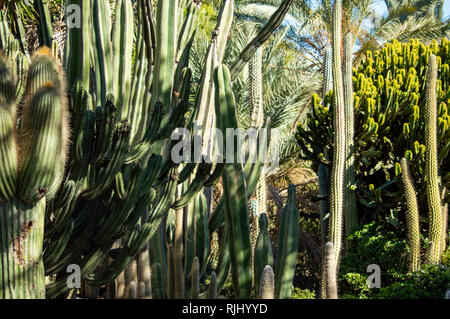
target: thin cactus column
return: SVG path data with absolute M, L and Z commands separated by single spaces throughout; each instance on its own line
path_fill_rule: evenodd
M 345 158 L 344 181 L 344 195 L 345 209 L 344 213 L 345 225 L 345 235 L 347 238 L 358 223 L 356 201 L 356 194 L 354 190 L 355 178 L 354 155 L 354 116 L 353 93 L 353 81 L 352 76 L 353 60 L 352 58 L 353 38 L 351 33 L 347 33 L 344 38 L 343 45 L 343 80 L 344 98 L 345 120 Z
M 324 163 L 320 163 L 319 166 L 318 171 L 319 195 L 322 199 L 319 204 L 321 224 L 322 253 L 322 259 L 324 259 L 324 246 L 327 240 L 328 232 L 328 227 L 329 215 L 328 217 L 329 207 L 328 199 L 329 193 L 329 170 Z M 331 48 L 327 48 L 324 62 L 323 79 L 323 89 L 322 100 L 325 101 L 326 94 L 331 90 L 333 85 L 332 68 L 332 52 Z M 321 287 L 320 294 L 322 299 L 326 299 L 326 281 L 325 272 L 322 271 L 321 280 Z M 329 160 L 329 150 L 325 147 L 323 153 L 325 160 Z
M 334 117 L 333 121 L 334 131 L 334 148 L 329 198 L 330 204 L 330 209 L 329 240 L 333 243 L 336 260 L 336 272 L 339 264 L 342 242 L 343 230 L 344 184 L 345 159 L 346 153 L 345 149 L 346 145 L 346 125 L 342 74 L 341 69 L 342 65 L 341 60 L 341 28 L 342 6 L 341 0 L 336 0 L 333 12 L 333 35 L 332 40 L 333 56 L 332 63 L 333 77 Z
M 436 56 L 432 54 L 429 58 L 429 62 L 426 87 L 426 108 L 425 117 L 426 121 L 425 128 L 425 171 L 427 199 L 429 214 L 429 235 L 430 245 L 427 259 L 429 263 L 438 263 L 442 252 L 440 251 L 442 236 L 442 216 L 440 196 L 438 180 L 438 166 L 437 143 L 437 98 L 436 94 L 437 76 L 438 71 L 437 66 Z
M 299 228 L 298 213 L 295 201 L 295 186 L 291 183 L 288 188 L 288 197 L 287 202 L 282 212 L 279 230 L 278 253 L 276 266 L 275 291 L 275 295 L 277 299 L 290 299 L 292 292 L 292 284 L 297 263 L 297 256 L 299 240 Z
M 248 85 L 250 102 L 250 115 L 251 121 L 250 126 L 257 129 L 261 128 L 264 121 L 263 98 L 262 56 L 263 51 L 263 47 L 261 45 L 255 52 L 255 53 L 249 62 L 249 81 Z M 266 191 L 267 187 L 266 183 L 265 170 L 264 165 L 261 170 L 261 174 L 256 187 L 256 205 L 251 206 L 257 208 L 253 211 L 252 218 L 252 229 L 251 233 L 252 245 L 252 249 L 255 249 L 256 241 L 259 231 L 259 216 L 266 211 Z M 254 281 L 256 287 L 258 284 L 258 276 L 254 272 L 255 279 Z M 252 266 L 254 269 L 254 255 L 252 261 Z
M 414 271 L 419 270 L 420 266 L 420 238 L 419 219 L 419 215 L 418 204 L 414 185 L 406 158 L 402 158 L 401 163 L 402 179 L 405 195 L 407 210 L 406 214 L 407 230 L 408 243 L 410 250 L 410 271 Z
M 443 228 L 442 230 L 441 249 L 441 253 L 445 252 L 447 243 L 447 237 L 448 217 L 448 204 L 445 200 L 445 198 L 447 191 L 446 187 L 443 187 L 442 192 L 441 198 L 442 202 L 442 224 Z

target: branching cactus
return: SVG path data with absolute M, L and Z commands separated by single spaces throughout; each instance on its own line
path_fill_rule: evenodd
M 404 188 L 407 208 L 406 218 L 407 226 L 407 231 L 408 243 L 410 251 L 410 268 L 409 266 L 410 271 L 415 271 L 420 269 L 421 260 L 420 259 L 420 232 L 419 215 L 419 211 L 416 193 L 413 180 L 412 179 L 407 159 L 403 158 L 401 161 L 402 179 L 403 184 Z
M 200 90 L 213 91 L 212 71 L 222 61 L 233 12 L 233 1 L 225 1 L 220 27 L 211 47 L 209 77 L 196 92 L 192 92 L 189 54 L 193 36 L 197 8 L 192 1 L 140 0 L 135 3 L 125 0 L 115 1 L 113 8 L 108 0 L 83 1 L 71 0 L 65 6 L 78 5 L 81 13 L 80 28 L 72 28 L 68 20 L 63 61 L 66 77 L 48 49 L 42 48 L 32 57 L 29 73 L 21 73 L 29 63 L 22 32 L 12 33 L 5 23 L 0 24 L 1 47 L 7 54 L 0 57 L 0 124 L 2 168 L 0 172 L 0 198 L 1 248 L 3 263 L 9 266 L 1 269 L 0 298 L 35 298 L 67 296 L 69 292 L 67 266 L 74 264 L 80 267 L 82 280 L 94 288 L 113 282 L 125 270 L 134 277 L 135 270 L 127 268 L 131 262 L 139 277 L 140 257 L 150 241 L 150 252 L 158 257 L 152 260 L 152 294 L 154 298 L 176 297 L 175 280 L 180 277 L 180 248 L 164 238 L 169 222 L 169 211 L 180 211 L 192 203 L 204 186 L 210 186 L 222 175 L 223 165 L 200 163 L 180 165 L 173 162 L 170 156 L 174 144 L 169 138 L 174 129 L 180 127 L 192 130 L 191 121 L 186 115 L 197 115 L 199 104 L 190 105 L 190 95 L 201 96 Z M 226 280 L 230 264 L 235 274 L 235 288 L 238 296 L 250 296 L 251 268 L 241 266 L 250 261 L 250 247 L 245 248 L 248 225 L 245 221 L 225 220 L 224 207 L 236 193 L 228 192 L 210 218 L 206 227 L 206 217 L 200 218 L 198 225 L 204 238 L 225 224 L 231 235 L 238 225 L 243 250 L 224 249 L 224 269 L 217 269 L 219 286 Z M 280 24 L 293 0 L 285 0 L 252 42 L 233 63 L 233 77 L 237 76 L 254 52 Z M 40 17 L 38 31 L 40 43 L 52 46 L 53 36 L 46 1 L 36 0 L 35 4 Z M 240 180 L 244 204 L 255 188 L 261 169 L 261 158 L 257 164 L 251 163 L 242 168 L 244 180 Z M 205 248 L 205 241 L 199 240 L 196 245 L 200 277 L 206 267 L 209 252 Z M 143 282 L 132 280 L 127 283 L 129 297 L 142 296 Z M 6 57 L 14 59 L 17 85 Z M 235 112 L 233 104 L 228 104 L 224 117 Z M 188 186 L 177 195 L 177 186 L 184 183 Z M 215 112 L 211 102 L 205 116 Z M 169 256 L 174 256 L 177 262 L 171 264 Z M 241 215 L 249 218 L 246 208 Z M 229 245 L 237 242 L 232 235 Z M 244 268 L 244 281 L 239 273 Z M 228 77 L 227 88 L 233 78 Z M 120 247 L 114 246 L 120 238 Z M 237 128 L 229 123 L 225 127 Z
M 6 76 L 2 78 L 0 104 L 0 121 L 2 138 L 0 147 L 3 163 L 2 167 L 0 192 L 2 201 L 0 209 L 2 263 L 9 266 L 2 268 L 3 279 L 0 288 L 0 297 L 5 298 L 41 298 L 45 297 L 44 274 L 44 266 L 42 255 L 44 236 L 44 220 L 46 205 L 46 199 L 54 197 L 63 175 L 67 152 L 69 131 L 67 123 L 67 107 L 64 95 L 65 86 L 62 79 L 63 75 L 57 63 L 53 58 L 49 49 L 44 47 L 34 54 L 28 75 L 25 94 L 25 101 L 21 116 L 21 129 L 16 133 L 15 93 L 13 79 L 5 56 L 0 56 L 1 72 Z

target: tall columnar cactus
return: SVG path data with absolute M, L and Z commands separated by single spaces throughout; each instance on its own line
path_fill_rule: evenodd
M 404 189 L 407 208 L 406 217 L 407 227 L 407 231 L 408 243 L 410 251 L 410 262 L 409 267 L 410 271 L 415 271 L 419 269 L 421 264 L 420 259 L 420 235 L 419 212 L 417 198 L 415 189 L 413 181 L 411 175 L 407 159 L 403 158 L 401 161 L 402 179 Z
M 329 189 L 329 169 L 325 163 L 320 163 L 318 166 L 318 170 L 319 196 L 321 197 L 320 206 L 321 233 L 322 251 L 322 260 L 324 257 L 324 246 L 327 240 L 329 223 L 329 205 L 328 201 Z M 332 90 L 332 51 L 330 47 L 326 51 L 323 68 L 323 100 L 325 99 L 326 93 Z M 325 272 L 322 272 L 321 277 L 321 288 L 320 292 L 321 298 L 326 299 L 326 294 L 325 288 L 326 286 L 326 281 Z M 325 147 L 321 146 L 321 150 L 323 150 L 323 157 L 327 162 L 329 159 L 329 151 L 325 145 Z
M 344 180 L 344 199 L 345 207 L 344 211 L 345 229 L 345 235 L 347 238 L 358 223 L 357 209 L 356 205 L 355 180 L 354 153 L 354 126 L 355 128 L 354 117 L 353 88 L 352 69 L 353 71 L 353 61 L 352 57 L 353 51 L 353 38 L 351 33 L 347 33 L 344 37 L 343 46 L 343 82 L 345 118 L 345 157 Z
M 292 284 L 297 263 L 297 256 L 299 240 L 299 228 L 298 213 L 295 200 L 295 187 L 292 183 L 288 188 L 288 198 L 285 206 L 282 211 L 281 219 L 279 228 L 277 260 L 275 269 L 276 273 L 275 284 L 275 295 L 277 299 L 286 299 L 291 297 L 292 291 Z
M 437 113 L 438 113 L 436 92 L 437 86 L 437 75 L 438 69 L 436 57 L 433 53 L 429 58 L 429 63 L 426 87 L 425 136 L 425 172 L 427 199 L 429 214 L 429 235 L 430 245 L 427 259 L 429 263 L 439 263 L 442 252 L 440 251 L 442 238 L 442 217 L 441 204 L 438 180 L 438 163 L 437 140 Z
M 249 62 L 249 76 L 248 85 L 250 105 L 250 126 L 257 129 L 261 128 L 264 123 L 263 94 L 262 58 L 263 52 L 263 47 L 258 48 Z M 259 230 L 259 216 L 266 211 L 267 201 L 266 195 L 267 187 L 266 183 L 265 170 L 263 165 L 259 180 L 255 190 L 256 198 L 256 210 L 252 216 L 252 230 L 251 234 L 252 242 L 252 248 L 254 249 Z M 258 286 L 258 276 L 254 272 L 255 280 L 255 286 Z M 251 265 L 254 267 L 254 257 Z
M 0 96 L 0 121 L 2 138 L 1 143 L 2 167 L 0 192 L 1 196 L 0 213 L 2 264 L 7 267 L 2 268 L 2 281 L 0 285 L 0 298 L 41 298 L 45 297 L 44 274 L 44 263 L 42 257 L 44 234 L 44 221 L 46 205 L 46 196 L 53 197 L 63 176 L 69 132 L 67 123 L 66 104 L 62 72 L 53 58 L 49 49 L 44 47 L 34 54 L 27 79 L 24 104 L 20 130 L 16 133 L 16 118 L 13 80 L 4 55 L 0 57 L 1 71 L 3 75 Z
M 342 39 L 341 34 L 342 4 L 340 0 L 336 0 L 334 5 L 333 14 L 333 36 L 332 40 L 333 56 L 332 65 L 333 75 L 334 119 L 333 117 L 334 140 L 334 147 L 332 167 L 329 198 L 330 204 L 330 213 L 329 240 L 333 243 L 337 268 L 338 268 L 341 250 L 343 233 L 344 203 L 344 179 L 346 156 L 346 124 L 343 85 L 341 55 L 341 43 Z
M 225 197 L 225 208 L 228 236 L 230 239 L 228 243 L 231 257 L 231 268 L 233 281 L 237 296 L 241 298 L 249 298 L 251 293 L 252 278 L 251 269 L 251 248 L 249 228 L 249 215 L 248 210 L 245 178 L 242 165 L 235 152 L 233 159 L 225 158 L 225 165 L 222 177 Z M 229 129 L 234 131 L 230 134 L 235 134 L 234 129 L 237 128 L 237 123 L 235 111 L 235 101 L 231 86 L 231 78 L 230 73 L 227 67 L 223 65 L 219 65 L 214 72 L 215 94 L 217 121 L 218 128 L 225 132 L 228 128 L 228 132 L 225 136 L 224 150 L 227 150 L 227 143 L 233 142 L 236 146 L 237 137 L 229 134 Z

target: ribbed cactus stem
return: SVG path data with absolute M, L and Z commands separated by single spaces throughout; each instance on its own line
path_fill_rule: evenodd
M 213 271 L 210 278 L 210 281 L 208 289 L 208 299 L 217 299 L 217 277 L 215 272 Z
M 152 296 L 151 279 L 150 257 L 149 252 L 148 245 L 146 245 L 143 250 L 139 253 L 137 257 L 138 261 L 138 280 L 139 284 L 138 289 L 138 297 L 141 299 L 151 299 Z
M 442 224 L 443 228 L 442 230 L 441 249 L 441 253 L 445 252 L 447 244 L 447 238 L 448 218 L 448 204 L 445 200 L 445 198 L 447 191 L 446 187 L 443 187 L 441 196 L 442 204 Z
M 264 269 L 261 276 L 261 280 L 259 284 L 260 287 L 258 297 L 260 299 L 274 299 L 275 297 L 275 283 L 274 274 L 271 266 L 267 265 Z
M 352 57 L 353 41 L 352 33 L 347 33 L 344 38 L 343 45 L 343 79 L 344 97 L 345 119 L 345 157 L 344 194 L 345 210 L 344 214 L 345 222 L 345 234 L 347 238 L 350 235 L 352 231 L 358 223 L 356 201 L 356 194 L 352 187 L 355 183 L 354 150 L 354 117 L 353 94 L 353 82 L 352 75 L 353 61 Z
M 262 55 L 263 51 L 262 47 L 259 47 L 249 62 L 249 91 L 250 105 L 251 127 L 255 127 L 258 128 L 262 126 L 264 121 L 263 98 L 262 59 Z
M 322 247 L 325 245 L 328 235 L 328 226 L 329 216 L 327 217 L 329 210 L 328 196 L 329 194 L 329 171 L 325 164 L 321 163 L 319 165 L 318 171 L 319 195 L 324 198 L 319 202 L 320 208 Z M 332 52 L 331 48 L 327 48 L 324 61 L 323 74 L 323 89 L 322 100 L 325 101 L 325 95 L 333 88 L 332 65 Z M 326 284 L 326 279 L 322 271 L 321 286 L 320 296 L 323 300 L 326 296 L 326 292 L 325 288 Z M 324 158 L 329 161 L 329 152 L 327 148 L 324 148 Z M 324 249 L 322 248 L 322 259 L 324 254 Z
M 334 148 L 332 168 L 329 199 L 330 203 L 330 213 L 329 240 L 333 243 L 336 260 L 336 264 L 339 265 L 342 241 L 343 229 L 344 187 L 344 172 L 345 168 L 346 126 L 345 111 L 343 89 L 343 82 L 341 69 L 342 65 L 341 60 L 341 28 L 342 6 L 341 0 L 336 0 L 334 5 L 333 16 L 333 35 L 332 39 L 333 57 L 332 62 L 333 76 L 334 108 L 333 112 L 334 140 Z
M 183 266 L 183 209 L 180 209 L 175 212 L 175 223 L 174 246 L 174 261 L 175 283 L 175 299 L 184 299 L 185 295 L 185 286 Z
M 191 299 L 199 299 L 200 291 L 200 269 L 199 258 L 195 257 L 193 262 L 191 274 L 191 296 L 190 294 Z
M 161 267 L 159 263 L 156 263 L 152 265 L 152 272 L 151 276 L 152 284 L 152 294 L 154 299 L 162 299 L 164 298 L 164 294 L 162 278 Z
M 255 52 L 249 63 L 249 81 L 248 85 L 250 102 L 250 127 L 258 129 L 262 127 L 264 120 L 263 97 L 263 89 L 262 62 L 263 48 L 259 47 Z M 252 231 L 251 235 L 252 239 L 252 247 L 254 250 L 259 230 L 259 216 L 266 211 L 266 183 L 265 170 L 263 166 L 256 188 L 256 210 L 252 220 Z M 255 279 L 255 286 L 257 286 L 257 280 L 258 276 L 254 273 Z M 254 254 L 252 257 L 252 268 L 254 268 Z
M 325 272 L 326 276 L 326 299 L 338 299 L 337 286 L 337 279 L 336 262 L 334 248 L 332 242 L 327 242 L 325 245 L 325 255 L 323 271 Z
M 255 289 L 257 294 L 259 294 L 259 286 L 264 268 L 268 265 L 272 267 L 273 265 L 273 254 L 271 241 L 270 236 L 268 232 L 268 218 L 266 213 L 262 213 L 259 218 L 259 228 L 260 230 L 257 238 L 256 243 L 254 250 L 254 257 L 255 261 L 253 266 L 255 279 Z
M 172 244 L 169 244 L 167 250 L 167 280 L 167 298 L 170 299 L 174 299 L 175 295 L 175 278 L 174 261 L 175 257 L 174 256 L 174 249 Z
M 413 181 L 410 171 L 408 161 L 404 158 L 402 158 L 401 163 L 402 179 L 406 202 L 407 210 L 406 214 L 407 230 L 408 243 L 410 250 L 410 262 L 409 267 L 410 271 L 415 271 L 420 269 L 420 236 L 419 213 L 418 204 L 417 200 L 416 193 Z
M 275 295 L 277 299 L 290 299 L 292 292 L 292 284 L 297 263 L 297 256 L 299 240 L 299 228 L 298 213 L 295 200 L 295 187 L 292 183 L 288 188 L 288 198 L 285 206 L 283 209 L 279 229 L 278 252 L 276 268 Z
M 442 237 L 442 216 L 440 196 L 438 181 L 438 166 L 437 143 L 437 98 L 436 94 L 437 78 L 437 74 L 438 70 L 437 65 L 436 56 L 432 54 L 429 59 L 428 71 L 426 85 L 426 101 L 425 124 L 425 171 L 427 199 L 429 214 L 429 235 L 430 245 L 427 259 L 429 263 L 438 263 L 440 259 L 441 253 L 440 249 Z

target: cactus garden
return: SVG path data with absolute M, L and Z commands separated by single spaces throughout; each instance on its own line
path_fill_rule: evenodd
M 450 299 L 449 199 L 450 195 L 450 0 L 382 1 L 384 11 L 371 10 L 381 1 L 216 0 L 24 0 L 0 2 L 0 299 Z

